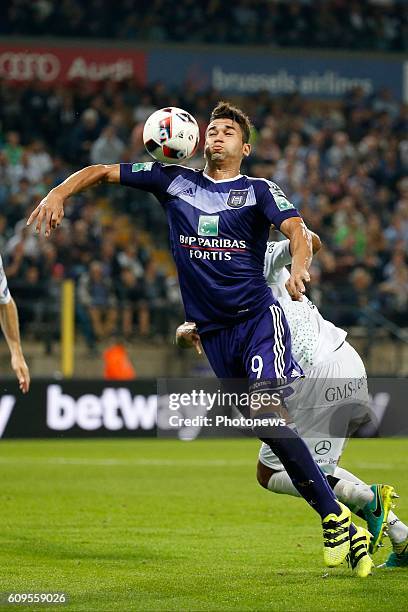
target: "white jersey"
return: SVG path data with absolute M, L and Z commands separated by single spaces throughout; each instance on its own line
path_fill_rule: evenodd
M 11 299 L 11 296 L 8 288 L 7 279 L 5 273 L 1 256 L 0 257 L 0 305 L 9 303 Z
M 347 333 L 322 317 L 318 309 L 311 301 L 304 297 L 303 301 L 292 301 L 285 285 L 290 276 L 286 266 L 291 263 L 290 243 L 289 239 L 278 242 L 268 242 L 265 257 L 264 275 L 274 295 L 278 300 L 283 309 L 290 328 L 292 340 L 292 351 L 296 360 L 305 372 L 316 365 L 325 361 L 345 340 Z

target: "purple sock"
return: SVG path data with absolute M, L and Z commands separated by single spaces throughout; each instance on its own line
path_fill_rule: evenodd
M 295 431 L 286 426 L 280 426 L 278 437 L 264 437 L 265 431 L 260 432 L 259 438 L 271 447 L 272 451 L 276 454 L 285 468 L 294 485 L 300 494 L 323 519 L 332 512 L 338 516 L 341 512 L 335 496 L 323 473 L 313 459 L 307 446 L 303 440 L 299 437 Z

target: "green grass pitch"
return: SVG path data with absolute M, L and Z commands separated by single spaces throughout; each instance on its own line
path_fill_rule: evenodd
M 317 516 L 303 501 L 266 492 L 257 485 L 254 476 L 258 445 L 255 440 L 199 441 L 187 443 L 161 440 L 5 441 L 0 446 L 1 493 L 0 528 L 0 592 L 66 592 L 71 600 L 67 606 L 0 606 L 1 610 L 47 610 L 66 609 L 79 611 L 132 610 L 186 611 L 223 610 L 280 611 L 305 610 L 331 612 L 357 610 L 402 612 L 408 609 L 408 570 L 378 570 L 366 580 L 357 580 L 346 566 L 327 571 L 322 564 L 321 528 Z M 408 444 L 407 440 L 354 440 L 349 443 L 342 464 L 370 482 L 390 482 L 401 495 L 396 512 L 408 521 Z M 382 562 L 390 550 L 388 543 L 375 557 L 377 564 Z

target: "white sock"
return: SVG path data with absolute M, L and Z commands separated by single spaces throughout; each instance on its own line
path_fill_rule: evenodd
M 367 503 L 373 499 L 373 494 L 370 488 L 363 483 L 357 483 L 341 479 L 341 476 L 336 473 L 341 468 L 336 468 L 335 477 L 340 479 L 334 488 L 334 491 L 339 501 L 343 503 L 349 503 L 358 508 L 362 508 Z M 282 470 L 273 474 L 270 479 L 267 486 L 268 490 L 280 494 L 286 494 L 299 497 L 301 496 L 294 486 L 286 471 Z M 354 475 L 346 473 L 350 476 Z
M 280 494 L 286 494 L 298 497 L 301 497 L 300 494 L 295 487 L 286 471 L 282 470 L 273 474 L 269 480 L 267 486 L 268 490 Z
M 387 522 L 388 528 L 388 532 L 390 539 L 393 544 L 400 544 L 408 538 L 408 526 L 403 523 L 395 514 L 392 510 L 389 513 Z M 361 484 L 366 484 L 353 474 L 342 468 L 336 467 L 334 474 L 335 477 Z
M 391 510 L 389 513 L 387 522 L 388 528 L 388 533 L 391 540 L 393 544 L 400 544 L 408 538 L 408 528 Z
M 333 476 L 337 478 L 347 480 L 351 482 L 362 484 L 366 484 L 356 476 L 342 467 L 336 467 Z
M 333 488 L 334 492 L 339 501 L 352 507 L 354 513 L 357 509 L 361 509 L 374 498 L 374 494 L 368 485 L 352 482 L 348 480 L 340 479 Z

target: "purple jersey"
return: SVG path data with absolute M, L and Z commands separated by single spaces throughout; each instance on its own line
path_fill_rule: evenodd
M 120 164 L 120 178 L 121 184 L 149 191 L 157 197 L 165 209 L 169 225 L 171 247 L 179 275 L 179 281 L 187 320 L 196 322 L 199 332 L 203 332 L 230 326 L 250 318 L 269 308 L 275 301 L 263 275 L 265 250 L 271 223 L 278 228 L 285 219 L 299 216 L 277 185 L 267 180 L 240 175 L 231 179 L 217 181 L 207 176 L 204 172 L 177 165 L 165 165 L 155 162 Z

